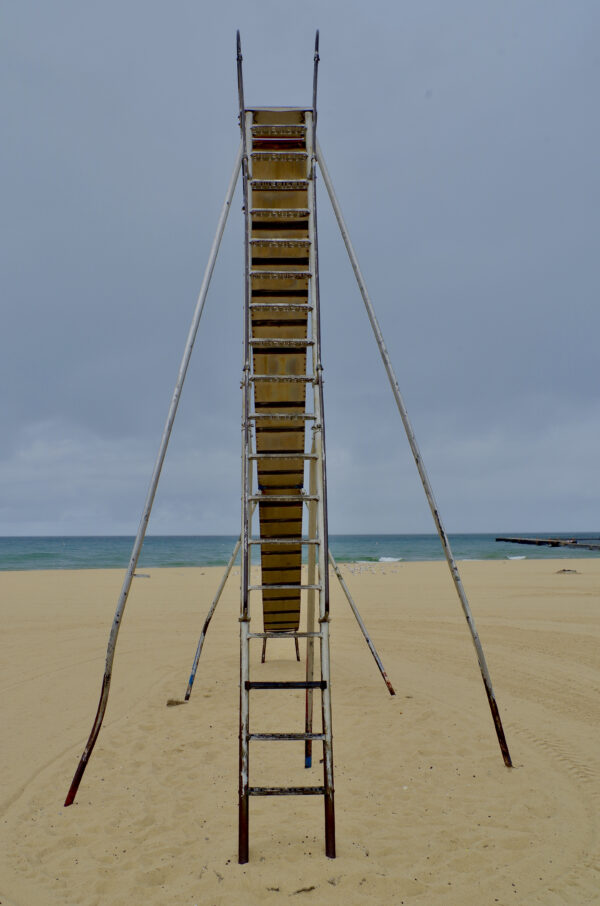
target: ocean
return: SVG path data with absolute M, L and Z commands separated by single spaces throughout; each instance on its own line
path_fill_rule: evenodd
M 126 536 L 73 536 L 69 537 L 0 537 L 0 570 L 88 569 L 101 568 L 127 568 L 134 538 Z M 330 535 L 330 549 L 338 562 L 383 562 L 444 560 L 444 556 L 438 536 L 433 534 L 420 534 L 372 535 Z M 211 536 L 148 535 L 145 541 L 138 564 L 140 568 L 161 567 L 224 566 L 229 560 L 237 539 L 229 535 Z M 599 557 L 600 552 L 524 545 L 495 542 L 495 534 L 456 534 L 449 537 L 456 560 L 482 560 L 576 558 Z M 571 538 L 574 534 L 540 533 L 529 537 Z M 259 562 L 256 549 L 253 557 Z M 590 538 L 590 533 L 580 533 Z

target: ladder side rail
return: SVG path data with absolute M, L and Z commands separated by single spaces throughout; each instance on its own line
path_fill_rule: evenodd
M 239 796 L 238 849 L 238 864 L 244 864 L 248 862 L 249 854 L 249 619 L 240 619 L 240 763 Z
M 314 129 L 307 129 L 307 142 L 311 167 L 311 177 L 308 195 L 309 206 L 310 256 L 312 316 L 314 363 L 316 367 L 314 389 L 314 410 L 317 417 L 313 429 L 313 435 L 317 457 L 316 473 L 317 493 L 317 533 L 321 543 L 318 548 L 319 598 L 319 624 L 322 636 L 320 642 L 321 677 L 325 682 L 321 697 L 323 741 L 324 799 L 325 823 L 325 850 L 328 858 L 335 858 L 336 852 L 335 834 L 334 779 L 332 728 L 330 655 L 329 636 L 329 578 L 326 465 L 323 395 L 323 373 L 321 357 L 320 306 L 318 263 L 318 237 L 316 217 L 316 149 L 313 144 Z M 306 114 L 312 128 L 314 111 Z M 315 73 L 318 59 L 315 55 Z
M 321 171 L 367 312 L 409 443 L 442 546 L 449 569 L 470 631 L 503 759 L 506 767 L 513 767 L 489 672 L 479 637 L 474 622 L 459 571 L 434 497 L 433 492 L 396 378 L 386 345 L 369 296 L 330 177 L 319 143 L 317 142 L 317 157 Z
M 242 615 L 240 619 L 240 776 L 239 863 L 243 864 L 249 860 L 249 814 L 250 706 L 250 631 L 251 621 L 250 598 L 252 561 L 249 540 L 252 533 L 253 516 L 258 507 L 254 491 L 254 454 L 256 439 L 249 417 L 251 409 L 251 374 L 253 370 L 251 351 L 250 301 L 252 297 L 250 270 L 250 250 L 252 193 L 250 155 L 246 157 L 245 250 L 246 272 L 245 291 L 245 322 L 244 335 L 245 361 L 243 399 L 244 444 L 243 461 L 244 491 L 242 505 L 246 556 L 244 577 L 241 577 Z M 251 124 L 252 114 L 245 112 L 245 148 L 251 147 Z
M 328 528 L 327 474 L 323 382 L 323 371 L 321 351 L 321 328 L 317 212 L 317 195 L 316 190 L 317 168 L 316 148 L 312 144 L 313 129 L 311 135 L 310 159 L 311 163 L 311 178 L 309 192 L 309 207 L 311 214 L 309 218 L 309 228 L 311 232 L 310 260 L 312 299 L 312 311 L 314 362 L 313 372 L 315 380 L 315 412 L 317 416 L 315 427 L 319 434 L 318 469 L 320 475 L 318 492 L 321 497 L 322 529 L 322 541 L 321 550 L 323 570 L 320 574 L 320 580 L 323 585 L 323 602 L 324 612 L 320 616 L 329 619 Z M 315 70 L 318 60 L 318 53 L 316 53 Z
M 316 139 L 317 117 L 317 97 L 318 75 L 318 67 L 320 59 L 319 52 L 319 31 L 317 28 L 315 38 L 313 77 L 312 108 L 312 156 L 314 161 L 316 153 Z
M 239 752 L 238 825 L 238 862 L 242 864 L 248 863 L 249 833 L 249 748 L 248 744 L 249 728 L 249 627 L 248 596 L 249 574 L 249 513 L 249 456 L 250 366 L 250 255 L 249 250 L 250 228 L 248 170 L 247 116 L 244 98 L 241 44 L 239 30 L 237 34 L 237 68 L 239 103 L 239 121 L 242 137 L 242 168 L 244 223 L 244 359 L 242 390 L 242 439 L 241 537 L 242 555 L 240 575 L 240 689 Z
M 64 804 L 68 806 L 72 804 L 101 729 L 108 702 L 116 644 L 132 582 L 143 544 L 158 484 L 169 442 L 192 352 L 213 272 L 236 186 L 242 159 L 241 145 L 236 156 L 232 174 L 217 226 L 188 335 L 159 448 L 132 551 L 120 594 L 109 636 L 104 673 L 99 702 L 92 729 L 78 765 Z
M 238 86 L 240 110 L 240 127 L 242 134 L 242 146 L 243 150 L 242 163 L 243 198 L 244 220 L 244 331 L 243 339 L 244 349 L 242 416 L 242 526 L 241 531 L 242 543 L 241 594 L 241 619 L 248 619 L 249 550 L 248 543 L 249 532 L 248 527 L 249 465 L 249 446 L 250 378 L 250 301 L 251 297 L 250 276 L 250 209 L 249 205 L 251 189 L 249 185 L 248 122 L 252 115 L 245 112 L 244 101 L 241 46 L 239 31 L 237 31 L 237 56 Z
M 317 562 L 316 545 L 308 545 L 307 583 L 315 586 L 317 577 L 316 572 Z M 306 654 L 306 682 L 312 681 L 314 677 L 314 636 L 310 635 L 307 637 Z M 312 733 L 313 719 L 313 689 L 309 686 L 306 691 L 305 714 L 305 730 L 307 734 Z M 306 627 L 307 633 L 313 633 L 315 624 L 315 591 L 311 589 L 307 594 L 307 618 Z M 315 538 L 317 531 L 317 501 L 307 502 L 308 516 L 308 538 Z M 316 469 L 317 465 L 315 459 L 311 459 L 309 467 L 309 492 L 310 496 L 316 496 Z M 312 764 L 312 740 L 305 740 L 305 768 L 310 768 Z M 315 445 L 313 440 L 311 451 L 315 455 Z
M 250 609 L 251 553 L 248 545 L 246 580 L 243 592 L 246 602 L 246 618 L 240 617 L 240 785 L 239 808 L 239 864 L 245 864 L 249 859 L 249 784 L 250 698 L 249 694 L 250 684 Z M 247 492 L 246 503 L 248 538 L 252 531 L 252 521 L 257 505 L 253 500 L 248 507 L 248 502 L 253 490 L 253 472 L 248 454 L 246 457 Z M 252 443 L 249 427 L 248 446 Z

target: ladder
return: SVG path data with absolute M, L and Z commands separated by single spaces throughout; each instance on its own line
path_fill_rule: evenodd
M 329 601 L 326 481 L 322 370 L 320 350 L 318 262 L 315 179 L 314 112 L 312 108 L 244 108 L 240 74 L 240 118 L 244 151 L 242 162 L 245 223 L 245 310 L 242 424 L 242 541 L 240 641 L 239 826 L 239 863 L 248 862 L 250 796 L 322 795 L 324 799 L 326 856 L 335 857 L 335 835 L 329 639 Z M 250 785 L 250 744 L 254 741 L 304 741 L 304 766 L 311 767 L 313 741 L 323 743 L 324 780 L 321 786 L 261 787 Z M 250 697 L 265 690 L 305 690 L 306 716 L 304 732 L 260 733 L 250 729 Z M 266 682 L 250 678 L 250 640 L 262 640 L 262 661 L 268 640 L 294 639 L 299 658 L 298 638 L 306 639 L 306 679 L 299 681 Z M 312 733 L 313 693 L 321 693 L 322 732 Z M 251 584 L 251 552 L 259 549 L 261 582 Z M 262 630 L 255 629 L 256 613 L 258 603 L 262 603 Z M 307 550 L 307 581 L 302 581 L 302 550 Z M 315 680 L 315 642 L 318 646 L 320 677 Z M 308 512 L 308 536 L 303 535 L 304 507 Z M 301 630 L 301 613 L 306 605 L 306 630 Z

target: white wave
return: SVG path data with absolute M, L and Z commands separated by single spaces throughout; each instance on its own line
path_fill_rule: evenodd
M 378 562 L 398 562 L 404 559 L 401 557 L 388 557 L 382 556 L 384 557 L 380 557 Z
M 509 560 L 522 560 L 526 559 L 526 555 L 515 555 L 511 556 L 507 556 L 508 561 Z

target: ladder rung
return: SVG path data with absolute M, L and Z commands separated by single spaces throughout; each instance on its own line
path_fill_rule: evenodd
M 254 382 L 262 381 L 267 382 L 298 382 L 311 383 L 316 380 L 314 376 L 310 375 L 290 375 L 262 374 L 256 375 L 250 375 L 249 381 Z
M 248 638 L 257 638 L 264 639 L 281 638 L 285 639 L 294 638 L 322 638 L 322 633 L 318 632 L 298 632 L 280 631 L 276 632 L 249 633 Z
M 253 538 L 248 541 L 248 544 L 254 544 L 263 545 L 272 544 L 278 547 L 296 547 L 303 544 L 320 544 L 320 541 L 302 541 L 297 537 L 293 538 Z M 283 551 L 287 554 L 293 553 L 293 551 Z M 271 551 L 271 553 L 275 553 L 275 551 Z
M 252 208 L 250 212 L 252 217 L 264 217 L 268 219 L 304 219 L 308 217 L 310 212 L 308 208 L 286 209 L 262 208 Z
M 249 740 L 265 741 L 278 740 L 301 741 L 313 740 L 314 741 L 325 741 L 325 734 L 319 733 L 252 733 L 247 736 Z
M 292 495 L 281 495 L 259 494 L 257 495 L 248 495 L 247 500 L 250 501 L 266 502 L 275 504 L 283 502 L 291 502 L 289 501 L 300 503 L 307 500 L 311 500 L 315 501 L 320 499 L 317 495 L 308 495 L 304 494 Z
M 288 270 L 274 271 L 262 271 L 250 270 L 250 276 L 254 278 L 261 279 L 277 280 L 306 279 L 311 278 L 311 273 L 307 271 L 292 271 Z
M 269 136 L 273 135 L 278 136 L 282 135 L 301 136 L 306 132 L 306 125 L 302 124 L 255 124 L 251 126 L 253 136 Z
M 297 537 L 293 537 L 288 539 L 279 537 L 280 538 L 275 538 L 249 539 L 249 545 L 266 545 L 270 544 L 275 545 L 288 545 L 288 546 L 300 544 L 301 545 L 319 545 L 321 540 L 315 539 L 301 539 Z
M 249 342 L 252 346 L 267 347 L 305 348 L 314 345 L 314 340 L 310 339 L 275 338 L 274 338 L 250 338 Z
M 277 314 L 273 313 L 272 316 L 265 317 L 259 320 L 253 317 L 253 326 L 267 326 L 274 328 L 286 328 L 299 326 L 302 327 L 306 326 L 306 320 L 302 318 L 298 320 L 288 319 L 282 319 L 277 312 Z
M 253 249 L 251 264 L 253 268 L 267 268 L 271 267 L 280 268 L 308 268 L 310 263 L 309 255 L 305 249 L 301 250 L 301 254 L 276 255 L 260 254 L 255 254 L 256 250 Z
M 247 690 L 254 689 L 323 689 L 327 688 L 327 683 L 323 680 L 318 681 L 245 681 L 245 687 Z
M 297 299 L 301 300 L 302 304 L 308 304 L 308 290 L 306 287 L 300 288 L 292 288 L 288 287 L 267 289 L 252 287 L 252 299 L 255 301 L 259 299 L 281 301 L 289 302 L 293 299 Z
M 310 248 L 310 239 L 280 239 L 266 238 L 264 239 L 251 239 L 250 241 L 251 245 L 261 248 Z
M 289 162 L 302 160 L 306 160 L 309 154 L 305 151 L 298 151 L 294 152 L 288 151 L 254 151 L 250 153 L 253 159 L 260 160 L 282 161 Z
M 320 787 L 310 787 L 248 787 L 248 795 L 265 796 L 300 795 L 325 795 L 326 790 L 324 786 Z
M 272 414 L 266 413 L 252 413 L 248 415 L 249 419 L 253 420 L 272 419 L 270 420 L 288 421 L 299 420 L 303 421 L 316 419 L 316 415 L 304 413 L 298 414 L 284 414 L 276 413 Z
M 288 460 L 292 459 L 315 460 L 318 458 L 317 454 L 298 452 L 299 453 L 293 452 L 289 453 L 263 453 L 249 454 L 248 459 L 253 460 L 260 460 L 264 459 L 275 460 Z
M 301 539 L 297 537 L 284 538 L 280 537 L 276 537 L 270 538 L 266 537 L 261 539 L 249 539 L 249 545 L 279 545 L 285 546 L 300 545 L 320 545 L 320 539 Z
M 271 303 L 250 303 L 250 310 L 267 311 L 280 311 L 284 312 L 293 311 L 304 311 L 308 312 L 313 310 L 313 306 L 306 303 Z M 284 324 L 288 322 L 281 322 Z
M 305 191 L 308 187 L 308 179 L 289 180 L 281 179 L 268 180 L 262 179 L 251 179 L 251 185 L 254 191 Z
M 305 584 L 263 584 L 259 585 L 252 585 L 248 586 L 248 591 L 280 590 L 321 590 L 321 585 Z

